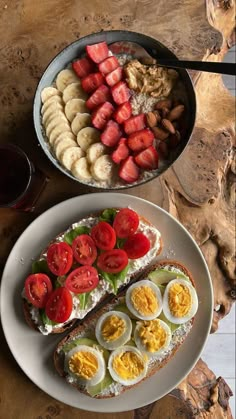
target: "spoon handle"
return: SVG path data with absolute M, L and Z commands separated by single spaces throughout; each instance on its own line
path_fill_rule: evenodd
M 163 59 L 157 59 L 157 63 L 158 65 L 172 68 L 182 68 L 195 70 L 207 72 L 225 74 L 235 76 L 236 74 L 236 67 L 235 63 L 208 62 L 206 60 L 205 62 L 199 61 L 184 61 L 180 60 L 180 61 L 175 60 Z

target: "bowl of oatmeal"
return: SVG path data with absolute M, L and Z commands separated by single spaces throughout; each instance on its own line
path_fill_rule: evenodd
M 177 160 L 189 142 L 194 127 L 196 112 L 196 101 L 194 89 L 188 72 L 183 69 L 177 71 L 158 66 L 158 58 L 177 58 L 172 52 L 157 40 L 139 33 L 115 30 L 92 34 L 80 39 L 69 45 L 54 58 L 46 69 L 40 80 L 35 94 L 33 112 L 34 124 L 38 140 L 46 155 L 56 168 L 75 181 L 96 188 L 109 190 L 130 188 L 147 182 L 159 176 Z M 143 47 L 149 55 L 142 54 Z

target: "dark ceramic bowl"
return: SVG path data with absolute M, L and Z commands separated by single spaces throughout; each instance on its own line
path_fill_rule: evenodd
M 38 140 L 44 151 L 47 156 L 54 165 L 56 167 L 67 176 L 79 183 L 86 183 L 74 177 L 69 171 L 64 168 L 54 156 L 43 134 L 43 130 L 41 122 L 41 116 L 40 112 L 42 104 L 41 99 L 41 92 L 43 88 L 51 85 L 60 71 L 68 66 L 73 61 L 85 53 L 85 49 L 86 45 L 106 41 L 108 45 L 120 41 L 128 41 L 137 43 L 146 49 L 147 52 L 154 58 L 162 58 L 177 59 L 177 57 L 165 46 L 158 41 L 148 36 L 138 33 L 127 31 L 113 30 L 115 31 L 105 31 L 89 35 L 82 38 L 69 45 L 54 58 L 48 66 L 41 78 L 36 91 L 34 100 L 33 111 L 34 124 Z M 194 88 L 188 72 L 184 69 L 178 70 L 180 82 L 182 86 L 182 100 L 185 105 L 185 124 L 183 137 L 169 159 L 164 162 L 158 170 L 153 171 L 149 171 L 147 176 L 141 177 L 137 182 L 128 184 L 124 183 L 119 183 L 113 187 L 109 187 L 98 185 L 89 185 L 101 189 L 113 190 L 116 189 L 124 189 L 143 184 L 159 176 L 165 171 L 177 160 L 184 150 L 189 141 L 194 128 L 196 112 L 196 100 Z

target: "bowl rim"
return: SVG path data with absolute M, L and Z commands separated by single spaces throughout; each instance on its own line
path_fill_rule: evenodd
M 41 90 L 40 90 L 42 81 L 50 68 L 56 61 L 68 51 L 80 43 L 92 39 L 97 36 L 106 37 L 113 34 L 121 35 L 125 39 L 120 39 L 126 41 L 125 36 L 134 36 L 140 38 L 145 41 L 155 43 L 160 47 L 171 57 L 178 60 L 178 57 L 166 46 L 157 39 L 145 34 L 139 32 L 124 30 L 110 30 L 106 31 L 100 31 L 88 34 L 76 40 L 69 44 L 56 55 L 52 58 L 44 70 L 37 84 L 33 101 L 33 123 L 37 139 L 44 152 L 55 168 L 60 170 L 60 172 L 77 183 L 96 191 L 120 191 L 140 186 L 156 179 L 165 173 L 181 156 L 189 143 L 195 128 L 197 109 L 196 93 L 193 82 L 187 69 L 178 69 L 179 74 L 184 74 L 187 83 L 190 90 L 187 95 L 191 95 L 191 101 L 193 110 L 191 110 L 191 123 L 189 127 L 186 136 L 188 138 L 177 156 L 164 167 L 161 172 L 149 177 L 143 179 L 134 184 L 120 185 L 116 187 L 104 187 L 100 185 L 89 184 L 76 178 L 54 158 L 49 149 L 45 144 L 45 140 L 42 133 L 40 118 L 40 114 L 37 110 L 38 99 L 41 105 Z M 96 41 L 93 43 L 101 42 L 103 41 Z M 119 42 L 119 40 L 111 42 Z M 37 121 L 37 120 L 39 120 L 39 127 Z M 139 41 L 133 41 L 137 43 Z

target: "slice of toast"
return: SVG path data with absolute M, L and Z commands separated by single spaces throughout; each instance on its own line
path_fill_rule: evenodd
M 51 334 L 62 333 L 74 326 L 77 321 L 79 322 L 91 311 L 95 310 L 112 295 L 112 291 L 109 287 L 108 283 L 102 278 L 103 282 L 100 281 L 99 295 L 97 290 L 92 291 L 88 307 L 81 313 L 74 318 L 69 318 L 69 320 L 62 324 L 52 325 L 50 324 L 45 326 L 40 317 L 40 312 L 37 308 L 32 306 L 25 297 L 23 292 L 23 311 L 26 322 L 32 328 L 46 335 Z M 142 231 L 149 236 L 151 244 L 151 249 L 146 255 L 138 260 L 130 260 L 131 265 L 124 281 L 120 283 L 118 289 L 122 289 L 124 285 L 137 278 L 150 263 L 154 262 L 156 257 L 161 253 L 163 245 L 161 235 L 158 229 L 150 223 L 147 219 L 140 215 L 140 225 L 138 231 Z M 62 241 L 65 235 L 76 227 L 83 225 L 87 225 L 92 226 L 97 221 L 100 214 L 91 214 L 71 226 L 65 231 L 56 236 L 40 254 L 39 260 L 46 260 L 47 250 L 51 244 Z M 78 305 L 78 299 L 74 298 L 74 300 Z M 93 298 L 96 291 L 98 295 Z
M 65 369 L 65 359 L 66 345 L 73 345 L 73 341 L 79 338 L 89 338 L 94 340 L 96 323 L 103 313 L 116 309 L 124 299 L 125 294 L 130 285 L 120 292 L 118 296 L 114 298 L 101 307 L 96 313 L 90 313 L 88 317 L 78 326 L 76 327 L 59 343 L 54 352 L 54 365 L 59 375 L 65 379 L 68 383 L 77 388 L 77 390 L 84 394 L 90 395 L 85 386 L 79 385 L 76 379 L 72 378 Z M 168 362 L 182 345 L 193 325 L 194 317 L 193 317 L 182 325 L 179 325 L 177 329 L 173 331 L 172 336 L 171 343 L 169 347 L 160 358 L 153 356 L 149 359 L 148 367 L 146 376 L 142 381 L 147 379 L 154 374 Z M 173 260 L 162 260 L 149 267 L 137 281 L 148 278 L 148 275 L 155 270 L 166 269 L 180 274 L 184 274 L 190 281 L 195 288 L 195 285 L 193 277 L 189 270 L 180 262 Z M 112 382 L 109 386 L 104 388 L 101 392 L 95 395 L 96 398 L 108 398 L 116 396 L 134 386 L 125 386 L 116 382 Z

